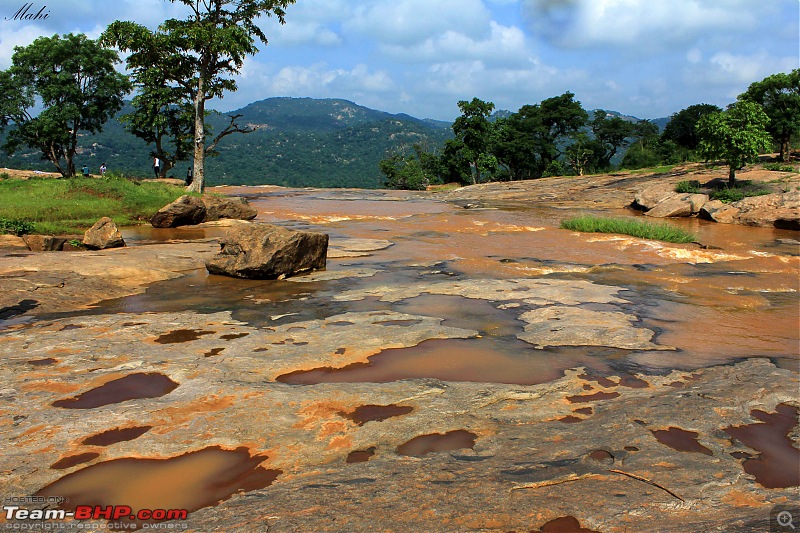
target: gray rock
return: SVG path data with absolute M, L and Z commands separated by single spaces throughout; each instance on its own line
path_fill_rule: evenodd
M 85 232 L 82 243 L 90 249 L 102 249 L 124 247 L 125 243 L 123 238 L 119 230 L 111 218 L 104 217 L 99 220 L 88 230 Z
M 206 209 L 205 222 L 216 221 L 222 219 L 251 220 L 257 217 L 257 211 L 251 207 L 245 198 L 237 197 L 226 197 L 207 195 L 203 195 L 202 201 Z
M 275 225 L 241 224 L 230 229 L 227 235 L 220 242 L 221 249 L 216 255 L 206 262 L 206 268 L 211 273 L 241 278 L 260 279 L 272 279 L 290 276 L 309 271 L 325 269 L 328 240 L 328 234 L 289 230 Z
M 206 209 L 205 205 L 201 199 L 193 196 L 183 195 L 174 202 L 160 209 L 151 219 L 151 223 L 153 227 L 162 228 L 169 228 L 187 225 L 193 225 L 198 224 L 204 221 L 206 216 Z
M 66 236 L 38 235 L 28 234 L 22 237 L 25 243 L 30 250 L 34 252 L 51 251 L 60 251 L 64 245 L 70 238 Z

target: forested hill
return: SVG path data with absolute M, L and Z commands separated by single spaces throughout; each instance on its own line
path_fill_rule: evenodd
M 379 161 L 394 152 L 418 143 L 431 150 L 442 145 L 452 134 L 451 123 L 419 119 L 403 114 L 396 115 L 374 110 L 341 99 L 269 98 L 229 113 L 208 117 L 213 131 L 221 131 L 229 121 L 228 115 L 241 114 L 237 122 L 257 129 L 248 135 L 234 134 L 222 140 L 218 146 L 219 156 L 207 160 L 207 184 L 271 184 L 299 187 L 345 187 L 378 188 L 384 184 L 378 165 Z M 119 116 L 130 111 L 127 107 L 106 124 L 101 134 L 82 136 L 76 162 L 77 169 L 87 163 L 94 174 L 104 161 L 110 169 L 130 174 L 149 177 L 152 170 L 150 148 L 125 130 L 118 120 Z M 28 150 L 21 150 L 12 158 L 0 150 L 0 167 L 52 170 L 49 162 L 41 161 L 38 154 Z M 183 178 L 190 163 L 186 161 L 169 174 L 175 177 Z

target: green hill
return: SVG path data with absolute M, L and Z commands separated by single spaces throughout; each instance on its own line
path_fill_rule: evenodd
M 219 156 L 207 160 L 207 185 L 238 184 L 244 185 L 271 184 L 299 187 L 344 187 L 377 188 L 382 186 L 383 179 L 378 167 L 379 161 L 406 145 L 420 143 L 431 148 L 439 146 L 452 135 L 449 123 L 415 118 L 403 114 L 395 115 L 371 109 L 341 99 L 269 98 L 249 105 L 239 110 L 209 117 L 209 123 L 215 131 L 220 131 L 229 121 L 227 115 L 242 114 L 239 123 L 256 129 L 253 133 L 229 135 L 218 146 Z M 94 173 L 104 161 L 110 169 L 130 174 L 149 177 L 152 165 L 149 147 L 125 130 L 118 120 L 119 116 L 130 111 L 127 107 L 105 125 L 103 133 L 82 136 L 76 163 L 78 168 L 87 163 Z M 37 153 L 20 151 L 13 158 L 0 151 L 0 167 L 51 170 L 51 165 L 41 160 Z M 175 168 L 174 177 L 184 177 L 189 161 Z

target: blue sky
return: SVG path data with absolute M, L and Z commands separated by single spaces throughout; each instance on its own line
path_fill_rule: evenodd
M 299 0 L 287 9 L 287 25 L 281 26 L 273 19 L 260 19 L 270 43 L 246 62 L 238 79 L 239 90 L 209 104 L 213 108 L 226 112 L 260 99 L 276 96 L 341 98 L 384 111 L 452 121 L 458 114 L 457 101 L 475 97 L 494 102 L 499 109 L 513 110 L 571 90 L 587 109 L 604 108 L 643 118 L 665 117 L 695 103 L 729 104 L 752 83 L 777 72 L 787 72 L 800 66 L 800 1 L 792 0 Z M 185 7 L 162 0 L 58 0 L 42 1 L 0 0 L 0 70 L 9 67 L 14 46 L 30 44 L 37 36 L 80 31 L 94 38 L 113 20 L 132 20 L 153 28 L 166 18 L 184 18 Z M 25 4 L 32 4 L 29 14 L 44 9 L 48 19 L 36 21 L 9 20 Z

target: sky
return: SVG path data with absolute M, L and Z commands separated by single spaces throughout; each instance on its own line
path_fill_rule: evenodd
M 209 102 L 209 107 L 226 112 L 269 97 L 343 98 L 381 111 L 451 121 L 460 113 L 456 102 L 476 97 L 494 103 L 497 109 L 513 110 L 571 91 L 587 110 L 600 108 L 648 119 L 668 116 L 696 103 L 727 106 L 752 83 L 769 75 L 800 68 L 800 0 L 298 0 L 287 8 L 285 26 L 271 18 L 258 19 L 270 42 L 246 61 L 237 79 L 239 90 Z M 153 29 L 168 18 L 186 18 L 186 6 L 164 0 L 58 0 L 40 1 L 0 0 L 0 69 L 9 68 L 14 47 L 30 44 L 36 37 L 79 32 L 95 38 L 114 20 L 132 20 Z M 22 20 L 14 16 L 27 5 L 27 15 L 48 15 L 42 20 Z

